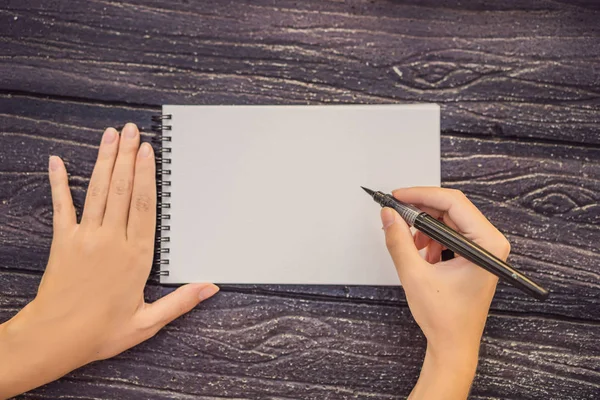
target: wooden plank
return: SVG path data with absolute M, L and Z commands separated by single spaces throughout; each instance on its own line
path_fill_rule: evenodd
M 512 241 L 514 264 L 550 286 L 554 296 L 546 303 L 535 302 L 507 287 L 500 287 L 492 307 L 472 399 L 521 398 L 592 399 L 600 393 L 598 287 L 600 137 L 597 133 L 600 120 L 600 5 L 592 1 L 522 1 L 449 3 L 429 0 L 393 3 L 352 0 L 342 2 L 267 0 L 236 2 L 171 2 L 164 0 L 42 2 L 24 0 L 7 2 L 0 12 L 0 140 L 0 321 L 10 317 L 33 297 L 46 259 L 51 236 L 49 188 L 44 177 L 48 153 L 66 157 L 77 204 L 81 208 L 101 128 L 131 120 L 143 126 L 162 103 L 201 104 L 365 103 L 434 101 L 442 104 L 443 182 L 464 191 Z M 424 344 L 406 306 L 401 289 L 376 287 L 248 286 L 229 285 L 214 298 L 149 342 L 110 361 L 94 364 L 22 398 L 246 398 L 401 398 L 407 395 L 417 375 Z M 163 287 L 148 285 L 148 298 L 156 298 Z
M 600 213 L 600 149 L 581 146 L 523 142 L 501 139 L 472 138 L 445 134 L 442 138 L 442 179 L 444 184 L 465 191 L 499 229 L 507 234 L 513 246 L 511 262 L 549 287 L 554 292 L 546 303 L 538 302 L 505 285 L 500 287 L 493 305 L 494 310 L 531 313 L 548 313 L 573 318 L 600 320 L 598 291 L 600 256 L 596 247 L 600 239 L 599 217 Z M 7 111 L 0 119 L 3 128 L 2 139 L 7 145 L 0 149 L 0 268 L 19 269 L 40 273 L 44 269 L 51 238 L 50 191 L 46 176 L 48 154 L 64 155 L 71 173 L 72 190 L 77 205 L 81 210 L 102 127 L 122 123 L 130 119 L 145 125 L 153 111 L 149 109 L 133 109 L 126 107 L 107 107 L 100 104 L 34 99 L 22 96 L 0 97 L 0 103 Z M 397 288 L 374 287 L 253 285 L 249 286 L 227 285 L 228 290 L 247 293 L 270 294 L 318 299 L 336 297 L 365 303 L 388 304 L 405 304 L 403 292 Z
M 125 4 L 100 1 L 74 1 L 62 8 L 32 0 L 10 3 L 0 14 L 0 39 L 7 55 L 0 58 L 0 90 L 37 93 L 142 105 L 178 104 L 234 104 L 429 101 L 443 104 L 442 125 L 445 131 L 500 137 L 523 137 L 600 144 L 600 136 L 594 132 L 600 123 L 600 40 L 600 9 L 588 3 L 566 4 L 559 2 L 510 2 L 502 6 L 474 1 L 468 5 L 440 4 L 434 1 L 392 5 L 358 0 L 343 2 L 299 2 L 287 1 L 219 2 L 176 3 L 167 1 L 140 0 Z
M 136 398 L 209 398 L 213 396 L 232 398 L 304 398 L 311 399 L 334 398 L 405 398 L 417 378 L 425 343 L 406 307 L 356 304 L 337 301 L 317 301 L 225 292 L 208 301 L 146 343 L 111 360 L 88 366 L 22 398 L 42 397 L 49 399 L 80 396 L 103 399 Z M 509 398 L 590 399 L 599 392 L 600 323 L 577 323 L 543 318 L 510 316 L 492 314 L 489 318 L 481 353 L 479 370 L 473 390 L 473 398 Z M 13 274 L 0 273 L 2 296 L 14 304 L 0 304 L 0 319 L 9 314 L 31 295 L 37 278 L 29 275 L 19 277 L 7 293 L 3 288 Z M 155 287 L 150 296 L 155 297 L 160 289 Z

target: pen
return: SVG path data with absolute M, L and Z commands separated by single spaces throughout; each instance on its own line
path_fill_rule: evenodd
M 403 203 L 391 195 L 361 187 L 382 207 L 388 207 L 394 209 L 409 225 L 414 227 L 432 239 L 438 242 L 450 250 L 516 287 L 538 299 L 544 300 L 550 295 L 548 291 L 506 263 L 478 245 L 430 215 L 409 204 Z

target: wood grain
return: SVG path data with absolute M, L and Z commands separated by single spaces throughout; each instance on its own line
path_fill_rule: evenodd
M 413 4 L 369 1 L 327 2 L 260 1 L 244 3 L 214 2 L 172 2 L 163 0 L 117 3 L 102 1 L 72 1 L 67 8 L 33 0 L 10 3 L 0 14 L 0 39 L 7 55 L 0 57 L 0 85 L 4 90 L 137 104 L 232 104 L 429 101 L 443 104 L 443 130 L 502 137 L 526 137 L 600 144 L 597 128 L 600 122 L 600 27 L 600 10 L 589 4 L 568 4 L 553 2 L 509 2 L 500 7 L 472 1 L 466 6 L 452 6 L 433 1 Z
M 55 153 L 66 159 L 76 206 L 81 209 L 102 129 L 132 121 L 145 128 L 162 104 L 286 104 L 436 102 L 442 105 L 442 184 L 463 190 L 512 243 L 511 262 L 549 287 L 553 293 L 547 303 L 536 302 L 503 284 L 498 288 L 484 337 L 478 372 L 471 399 L 596 399 L 600 393 L 600 251 L 600 23 L 600 5 L 594 1 L 382 1 L 197 1 L 135 0 L 126 2 L 10 0 L 0 10 L 0 321 L 6 320 L 32 299 L 44 268 L 51 239 L 50 191 L 46 180 L 47 156 Z M 417 378 L 425 343 L 407 308 L 402 289 L 379 287 L 252 285 L 226 285 L 218 297 L 207 302 L 148 342 L 111 360 L 90 365 L 21 398 L 171 399 L 246 398 L 292 399 L 404 398 Z M 148 300 L 169 291 L 152 281 L 147 288 Z
M 24 398 L 47 397 L 58 393 L 68 398 L 81 395 L 91 398 L 109 399 L 142 396 L 150 399 L 173 398 L 210 398 L 214 396 L 233 398 L 301 398 L 310 399 L 333 398 L 404 398 L 418 375 L 419 363 L 423 355 L 423 339 L 407 308 L 394 306 L 373 306 L 335 301 L 309 301 L 302 299 L 225 292 L 205 303 L 146 343 L 112 360 L 91 365 L 71 374 L 67 378 L 32 393 Z M 600 324 L 551 321 L 541 318 L 498 315 L 492 313 L 489 318 L 480 359 L 480 366 L 472 398 L 515 398 L 514 393 L 529 394 L 518 398 L 591 399 L 600 389 L 598 364 L 600 360 Z M 11 299 L 14 308 L 18 308 L 25 300 L 12 290 L 2 296 Z M 18 281 L 32 288 L 38 277 L 28 276 Z M 12 305 L 4 303 L 0 308 L 0 315 L 4 316 Z

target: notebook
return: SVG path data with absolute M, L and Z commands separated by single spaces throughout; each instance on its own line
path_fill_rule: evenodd
M 162 134 L 162 158 L 159 162 L 159 225 L 157 235 L 161 282 L 168 284 L 196 282 L 264 284 L 399 285 L 399 279 L 386 248 L 379 215 L 380 207 L 362 190 L 361 186 L 388 192 L 396 188 L 420 185 L 440 186 L 440 110 L 434 103 L 413 105 L 244 106 L 191 106 L 165 105 L 161 116 L 154 117 L 161 123 L 153 126 Z

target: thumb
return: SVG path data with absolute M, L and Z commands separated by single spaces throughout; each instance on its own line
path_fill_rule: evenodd
M 381 217 L 386 240 L 386 245 L 402 281 L 402 275 L 406 273 L 409 269 L 418 264 L 421 258 L 415 245 L 413 237 L 407 224 L 393 208 L 384 207 L 381 212 Z
M 201 302 L 211 297 L 219 291 L 219 287 L 213 284 L 207 283 L 201 283 L 199 284 L 188 284 L 180 287 L 171 293 L 146 306 L 144 312 L 146 315 L 143 317 L 149 326 L 154 326 L 159 329 L 184 314 L 188 312 Z

